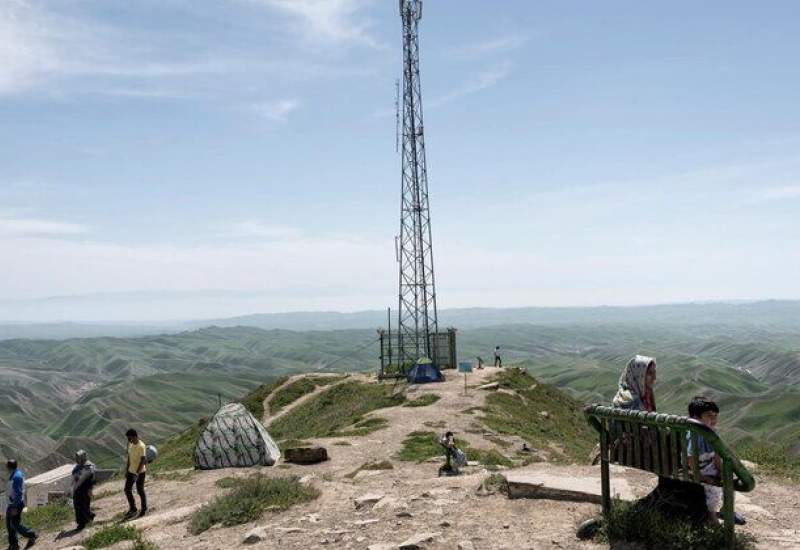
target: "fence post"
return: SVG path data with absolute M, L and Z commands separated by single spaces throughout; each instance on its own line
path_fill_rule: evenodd
M 606 422 L 600 419 L 600 448 L 601 470 L 602 507 L 604 516 L 608 516 L 611 507 L 610 486 L 609 456 L 608 439 L 608 433 L 606 427 Z

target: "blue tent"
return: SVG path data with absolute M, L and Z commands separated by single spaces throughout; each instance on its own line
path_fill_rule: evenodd
M 416 384 L 436 382 L 444 382 L 444 376 L 439 368 L 430 363 L 426 363 L 420 362 L 408 371 L 407 376 L 407 380 L 409 383 Z

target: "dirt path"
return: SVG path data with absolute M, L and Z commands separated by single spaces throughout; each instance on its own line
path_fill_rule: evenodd
M 282 390 L 298 380 L 309 377 L 318 378 L 330 377 L 333 378 L 341 376 L 341 374 L 333 373 L 308 373 L 299 375 L 293 376 L 276 388 L 264 399 L 263 403 L 264 415 L 262 419 L 262 423 L 267 426 L 278 417 L 284 414 L 289 410 L 298 405 L 297 401 L 288 405 L 277 415 L 273 418 L 271 414 L 270 404 L 274 397 Z M 322 390 L 319 387 L 315 389 L 315 394 Z M 348 379 L 343 377 L 343 380 Z
M 495 448 L 494 435 L 482 428 L 470 408 L 483 406 L 487 392 L 474 389 L 498 371 L 488 367 L 469 376 L 470 391 L 465 397 L 463 377 L 452 373 L 447 382 L 409 387 L 409 400 L 431 393 L 441 396 L 435 404 L 424 407 L 396 407 L 375 411 L 368 416 L 387 418 L 390 425 L 364 437 L 330 438 L 313 440 L 329 449 L 330 461 L 310 467 L 284 464 L 269 468 L 196 472 L 183 481 L 154 480 L 147 485 L 152 514 L 133 523 L 161 549 L 218 550 L 240 546 L 244 535 L 255 527 L 265 527 L 268 538 L 249 547 L 260 549 L 296 549 L 327 548 L 365 550 L 371 545 L 396 545 L 417 534 L 434 533 L 433 541 L 424 545 L 426 549 L 454 549 L 468 541 L 476 549 L 554 549 L 583 550 L 609 547 L 575 539 L 575 528 L 582 520 L 600 513 L 597 505 L 540 500 L 510 500 L 501 495 L 477 496 L 476 489 L 489 473 L 481 467 L 467 468 L 461 477 L 437 478 L 438 462 L 412 463 L 398 461 L 396 455 L 408 433 L 419 430 L 442 432 L 448 428 L 477 448 Z M 225 491 L 214 485 L 222 477 L 247 477 L 257 472 L 272 476 L 296 475 L 320 489 L 321 498 L 282 513 L 266 513 L 259 521 L 228 528 L 214 528 L 194 538 L 186 528 L 193 510 Z M 800 493 L 797 486 L 758 475 L 758 486 L 751 495 L 737 495 L 737 509 L 749 519 L 745 530 L 758 536 L 760 549 L 787 548 L 800 549 L 800 531 L 796 521 L 800 514 Z M 616 467 L 613 475 L 625 478 L 637 496 L 643 496 L 655 485 L 655 475 Z M 599 468 L 588 466 L 558 466 L 544 462 L 525 467 L 534 472 L 560 473 L 572 476 L 599 476 Z M 118 480 L 119 494 L 96 502 L 98 521 L 109 521 L 127 507 Z M 81 542 L 86 534 L 57 542 L 48 534 L 36 548 L 59 549 Z M 389 460 L 394 469 L 361 472 L 353 478 L 346 477 L 365 462 Z M 381 499 L 376 504 L 357 509 L 353 500 L 370 493 Z M 286 407 L 286 411 L 302 404 L 302 399 Z

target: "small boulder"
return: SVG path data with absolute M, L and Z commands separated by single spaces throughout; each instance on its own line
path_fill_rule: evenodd
M 268 535 L 264 527 L 256 527 L 246 534 L 243 540 L 243 544 L 255 544 L 263 541 L 267 539 Z
M 326 449 L 322 447 L 303 447 L 299 448 L 293 448 L 285 450 L 284 455 L 284 461 L 287 462 L 304 465 L 320 463 L 328 460 L 328 454 Z
M 423 547 L 427 543 L 432 542 L 436 537 L 440 536 L 440 533 L 418 533 L 403 542 L 398 546 L 399 550 L 418 550 Z
M 542 418 L 547 419 L 551 418 L 550 417 L 550 413 L 547 411 L 541 411 L 539 414 Z
M 357 510 L 362 509 L 366 507 L 371 507 L 384 498 L 384 494 L 367 494 L 360 497 L 354 498 L 354 503 Z
M 459 550 L 475 550 L 475 548 L 472 542 L 470 541 L 462 541 L 458 543 L 457 548 Z

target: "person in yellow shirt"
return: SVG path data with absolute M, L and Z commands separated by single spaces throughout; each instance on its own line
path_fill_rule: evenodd
M 129 509 L 125 516 L 126 519 L 130 519 L 138 515 L 140 517 L 145 515 L 147 511 L 147 501 L 145 491 L 146 465 L 146 446 L 144 442 L 140 440 L 137 431 L 133 429 L 130 429 L 125 433 L 128 440 L 127 454 L 126 478 L 124 491 L 129 505 Z M 141 510 L 137 512 L 136 503 L 133 494 L 133 488 L 134 484 L 141 502 Z

